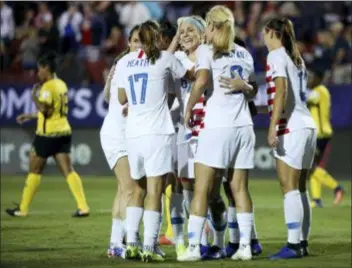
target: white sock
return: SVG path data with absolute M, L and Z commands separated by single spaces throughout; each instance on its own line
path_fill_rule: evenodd
M 143 216 L 143 213 L 144 209 L 139 207 L 127 207 L 126 212 L 126 220 L 125 220 L 127 236 L 127 243 L 130 244 L 138 244 L 138 235 L 139 225 Z
M 206 218 L 193 215 L 190 215 L 188 223 L 188 235 L 189 245 L 199 245 L 201 242 L 202 231 L 203 231 L 205 224 Z
M 124 220 L 118 219 L 119 218 L 114 218 L 112 221 L 111 237 L 110 242 L 111 246 L 117 247 L 121 247 L 122 245 L 124 234 L 125 236 Z
M 214 234 L 213 242 L 212 244 L 220 248 L 224 248 L 225 246 L 225 235 L 227 223 L 227 216 L 225 211 L 218 219 L 214 219 L 214 218 L 213 214 L 209 214 L 211 215 L 210 218 L 212 220 L 208 220 L 208 223 L 210 223 L 211 228 Z
M 144 250 L 154 252 L 155 246 L 157 244 L 158 234 L 160 227 L 161 217 L 161 213 L 156 211 L 145 210 L 144 213 L 143 221 L 144 225 L 144 235 L 143 248 Z
M 193 198 L 193 191 L 185 190 L 183 190 L 184 201 L 185 209 L 188 216 L 190 212 L 190 208 L 191 202 Z
M 249 245 L 251 240 L 251 233 L 253 222 L 253 213 L 249 212 L 246 212 L 242 213 L 237 213 L 238 227 L 239 227 L 240 235 L 240 245 Z
M 231 207 L 229 206 L 227 210 L 227 217 L 229 233 L 229 242 L 232 243 L 238 244 L 240 239 L 240 237 L 238 225 L 236 212 L 236 208 L 235 207 Z
M 285 221 L 288 231 L 288 243 L 295 244 L 299 244 L 300 242 L 300 237 L 302 226 L 303 213 L 303 209 L 300 192 L 298 190 L 294 190 L 285 194 L 284 199 L 284 211 Z
M 173 232 L 174 238 L 176 245 L 176 246 L 180 244 L 184 244 L 184 223 L 183 202 L 183 196 L 182 194 L 172 193 L 171 199 L 170 202 L 170 207 L 171 221 Z
M 309 238 L 311 224 L 312 218 L 312 210 L 310 204 L 310 200 L 308 191 L 301 193 L 301 198 L 303 209 L 303 215 L 302 228 L 300 240 L 303 241 L 307 241 Z
M 254 206 L 253 207 L 253 224 L 251 232 L 251 240 L 258 240 L 258 237 L 255 223 L 255 219 Z

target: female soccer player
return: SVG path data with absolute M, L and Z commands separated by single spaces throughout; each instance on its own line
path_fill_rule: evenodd
M 217 172 L 231 168 L 235 169 L 233 176 L 230 181 L 231 189 L 236 202 L 239 228 L 242 234 L 239 249 L 231 258 L 247 260 L 252 258 L 250 243 L 253 218 L 251 199 L 248 190 L 248 172 L 254 165 L 254 154 L 255 136 L 247 99 L 243 93 L 249 94 L 254 91 L 252 86 L 246 82 L 254 71 L 253 59 L 246 49 L 234 44 L 234 19 L 231 11 L 223 6 L 215 6 L 206 15 L 207 26 L 205 31 L 207 41 L 211 46 L 202 45 L 197 49 L 196 77 L 187 106 L 185 116 L 185 122 L 189 127 L 193 108 L 202 94 L 211 76 L 213 80 L 213 90 L 210 94 L 205 111 L 204 129 L 200 132 L 198 146 L 195 159 L 195 189 L 191 207 L 191 214 L 188 226 L 189 246 L 186 253 L 179 257 L 178 261 L 195 261 L 201 259 L 199 244 L 201 236 L 201 231 L 205 222 L 208 202 L 217 182 L 216 177 Z M 236 91 L 228 91 L 222 88 L 220 81 L 221 75 L 230 78 L 240 77 Z
M 132 197 L 128 205 L 126 215 L 127 245 L 126 258 L 142 257 L 142 261 L 162 261 L 163 257 L 154 253 L 161 221 L 161 197 L 165 179 L 167 174 L 173 171 L 172 158 L 172 137 L 174 129 L 167 103 L 168 83 L 168 76 L 170 72 L 176 80 L 190 74 L 171 53 L 159 50 L 160 40 L 160 32 L 159 25 L 152 21 L 147 21 L 139 27 L 139 37 L 144 49 L 128 54 L 119 61 L 115 72 L 124 74 L 124 78 L 119 76 L 118 86 L 119 90 L 118 95 L 119 102 L 123 105 L 129 102 L 129 110 L 126 125 L 126 135 L 131 177 L 137 181 L 136 187 L 134 187 Z M 141 254 L 138 245 L 137 235 L 142 215 L 144 224 L 144 237 L 143 254 Z
M 305 255 L 310 226 L 310 209 L 309 198 L 306 188 L 306 180 L 308 172 L 312 165 L 316 146 L 316 132 L 315 125 L 306 104 L 306 95 L 307 74 L 305 66 L 297 48 L 292 22 L 286 19 L 272 19 L 266 25 L 263 31 L 264 41 L 269 51 L 267 59 L 267 79 L 268 107 L 271 118 L 268 136 L 268 143 L 274 149 L 277 171 L 282 191 L 284 195 L 284 214 L 288 232 L 288 243 L 277 253 L 271 256 L 270 259 L 279 259 L 298 258 L 302 256 L 301 249 L 301 240 Z
M 176 205 L 184 197 L 184 206 L 187 214 L 189 214 L 191 201 L 193 196 L 194 180 L 194 155 L 197 144 L 198 135 L 203 125 L 205 99 L 202 95 L 195 108 L 194 123 L 192 130 L 186 130 L 184 123 L 184 110 L 190 94 L 192 82 L 184 78 L 177 82 L 179 88 L 176 92 L 177 98 L 180 104 L 181 109 L 179 130 L 177 134 L 177 152 L 178 176 L 181 181 L 183 189 L 183 197 L 175 192 L 172 197 Z M 192 16 L 190 17 L 183 17 L 178 20 L 178 31 L 171 44 L 168 50 L 175 53 L 175 55 L 186 69 L 193 70 L 195 65 L 195 53 L 199 45 L 201 45 L 204 33 L 205 23 L 200 17 Z M 175 217 L 171 220 L 174 228 L 174 239 L 176 247 L 176 251 L 178 256 L 184 253 L 185 249 L 184 244 L 184 236 L 183 231 L 184 219 Z M 208 244 L 207 237 L 204 227 L 201 243 L 201 248 L 206 252 Z M 175 52 L 181 45 L 183 49 Z
M 128 53 L 133 52 L 141 47 L 138 30 L 140 25 L 136 25 L 131 31 L 128 39 L 129 43 L 127 49 L 115 59 L 115 62 L 110 71 L 104 90 L 104 94 L 109 105 L 109 109 L 102 126 L 100 133 L 100 139 L 102 147 L 110 168 L 114 171 L 118 186 L 112 209 L 112 226 L 110 242 L 110 246 L 108 252 L 108 257 L 125 257 L 125 249 L 123 245 L 123 240 L 125 233 L 125 222 L 126 207 L 128 202 L 131 197 L 134 183 L 130 176 L 129 166 L 127 156 L 127 147 L 125 137 L 125 130 L 126 120 L 123 112 L 123 108 L 118 101 L 118 89 L 116 84 L 117 76 L 123 75 L 115 72 L 115 68 L 118 60 Z
M 30 204 L 40 184 L 42 174 L 48 157 L 53 156 L 62 173 L 66 179 L 70 189 L 76 201 L 78 209 L 73 215 L 73 217 L 84 217 L 89 215 L 89 208 L 85 196 L 81 179 L 74 169 L 70 158 L 71 140 L 71 127 L 67 119 L 68 109 L 68 100 L 66 83 L 57 77 L 55 73 L 56 69 L 56 65 L 55 54 L 50 53 L 41 57 L 38 62 L 38 76 L 41 83 L 34 86 L 32 93 L 32 98 L 35 103 L 38 110 L 37 115 L 21 115 L 16 119 L 20 123 L 33 119 L 37 119 L 37 127 L 32 149 L 30 154 L 29 171 L 24 189 L 23 188 L 22 199 L 20 205 L 13 209 L 7 209 L 6 212 L 12 216 L 27 216 Z
M 323 206 L 321 198 L 321 186 L 323 185 L 333 190 L 335 196 L 334 201 L 334 205 L 338 205 L 342 202 L 344 195 L 344 188 L 328 173 L 324 167 L 324 163 L 323 159 L 325 160 L 328 152 L 327 148 L 333 135 L 333 131 L 330 120 L 331 120 L 330 115 L 331 104 L 329 91 L 327 87 L 323 85 L 322 81 L 324 76 L 324 72 L 317 70 L 311 72 L 311 79 L 308 80 L 308 87 L 312 89 L 307 101 L 309 109 L 317 127 L 317 148 L 315 156 L 314 166 L 312 169 L 312 173 L 310 177 L 310 185 L 312 197 L 311 207 L 321 207 Z

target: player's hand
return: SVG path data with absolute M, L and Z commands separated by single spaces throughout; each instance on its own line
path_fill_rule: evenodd
M 21 125 L 22 124 L 26 122 L 31 120 L 31 117 L 27 115 L 29 114 L 20 114 L 20 115 L 16 117 L 16 122 Z
M 279 144 L 279 140 L 277 136 L 276 129 L 275 127 L 270 127 L 269 129 L 268 138 L 267 136 L 269 146 L 272 148 L 276 148 Z
M 127 117 L 128 115 L 128 105 L 124 105 L 126 106 L 123 106 L 122 113 L 124 117 Z
M 192 119 L 192 111 L 186 111 L 185 114 L 184 121 L 186 128 L 191 129 L 193 124 Z
M 246 85 L 245 81 L 237 77 L 233 79 L 221 76 L 219 80 L 220 84 L 220 87 L 229 90 L 224 93 L 227 94 L 231 94 L 235 92 L 239 92 L 243 91 L 246 87 Z

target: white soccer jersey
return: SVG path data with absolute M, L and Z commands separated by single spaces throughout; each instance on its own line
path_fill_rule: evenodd
M 203 69 L 211 71 L 213 79 L 213 91 L 209 94 L 205 110 L 204 129 L 223 127 L 236 127 L 253 125 L 247 100 L 242 92 L 235 93 L 230 95 L 225 94 L 228 90 L 220 87 L 219 80 L 221 76 L 232 78 L 238 76 L 242 79 L 248 81 L 254 70 L 254 66 L 253 59 L 249 52 L 244 48 L 235 44 L 234 45 L 233 50 L 228 54 L 214 60 L 212 47 L 208 45 L 202 45 L 196 50 L 197 56 L 196 71 Z
M 275 86 L 274 79 L 278 77 L 283 77 L 287 79 L 287 86 L 288 84 L 286 102 L 283 114 L 278 123 L 277 130 L 277 135 L 284 135 L 294 130 L 306 128 L 315 128 L 315 124 L 306 104 L 306 96 L 307 74 L 305 66 L 301 68 L 297 68 L 286 52 L 285 48 L 281 47 L 270 52 L 267 58 L 267 72 L 266 77 L 268 100 L 268 106 L 270 117 L 272 113 L 276 89 Z
M 173 54 L 165 51 L 162 51 L 159 59 L 153 64 L 150 63 L 142 49 L 137 51 L 130 53 L 123 57 L 118 63 L 117 70 L 124 74 L 118 82 L 119 88 L 124 88 L 127 95 L 129 106 L 129 111 L 126 126 L 126 138 L 138 137 L 146 135 L 168 135 L 174 133 L 174 129 L 167 103 L 168 85 L 168 78 L 170 74 L 176 79 L 182 78 L 186 74 L 186 70 Z
M 122 136 L 115 138 L 124 139 L 125 137 L 126 118 L 122 114 L 123 106 L 119 103 L 118 98 L 118 79 L 124 74 L 115 69 L 115 70 L 110 86 L 110 95 L 108 111 L 107 115 L 106 115 L 101 129 L 101 133 L 107 134 L 111 134 L 113 136 Z

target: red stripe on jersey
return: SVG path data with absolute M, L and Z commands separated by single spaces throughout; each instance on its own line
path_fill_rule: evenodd
M 144 52 L 145 51 L 141 50 L 138 55 L 138 58 L 142 58 L 144 54 Z
M 287 120 L 283 118 L 284 119 L 280 119 L 278 123 L 280 125 L 287 124 Z
M 268 103 L 269 106 L 274 104 L 274 99 L 270 99 L 269 98 Z
M 198 137 L 199 135 L 199 131 L 195 130 L 192 131 L 192 136 L 194 137 Z
M 266 71 L 269 71 L 270 70 L 270 66 L 268 65 L 266 65 Z
M 193 109 L 193 111 L 192 111 L 194 115 L 205 116 L 205 111 L 202 109 Z
M 204 128 L 204 124 L 203 119 L 195 119 L 197 120 L 193 120 L 193 126 L 200 126 L 200 128 Z
M 273 81 L 271 76 L 267 76 L 266 79 L 266 83 L 272 82 Z
M 199 103 L 204 103 L 205 99 L 204 97 L 201 97 L 198 102 Z
M 277 136 L 280 136 L 286 134 L 290 132 L 289 129 L 285 128 L 287 129 L 277 131 Z
M 276 92 L 276 88 L 274 87 L 269 87 L 267 90 L 267 94 L 271 94 Z

